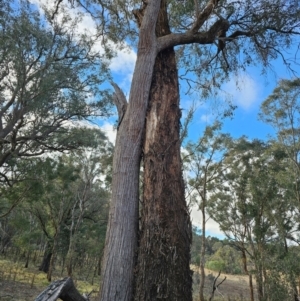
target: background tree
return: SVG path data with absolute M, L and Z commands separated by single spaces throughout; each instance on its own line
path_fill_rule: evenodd
M 79 180 L 74 183 L 71 188 L 73 192 L 74 203 L 72 205 L 72 209 L 70 210 L 67 225 L 69 233 L 69 244 L 66 259 L 66 265 L 68 276 L 72 276 L 72 272 L 75 258 L 75 247 L 81 245 L 77 242 L 82 234 L 81 230 L 85 219 L 90 220 L 105 228 L 107 221 L 107 204 L 110 193 L 109 187 L 110 181 L 108 178 L 110 173 L 109 168 L 111 167 L 112 149 L 111 145 L 106 145 L 107 141 L 101 137 L 103 139 L 98 139 L 100 145 L 95 149 L 89 149 L 89 151 L 82 151 L 72 157 L 73 162 L 80 171 L 79 174 Z
M 300 189 L 299 185 L 300 167 L 300 93 L 300 80 L 298 78 L 291 80 L 281 80 L 278 85 L 266 100 L 261 104 L 260 119 L 263 121 L 271 125 L 275 130 L 277 135 L 277 139 L 273 141 L 277 148 L 277 156 L 286 157 L 286 162 L 289 166 L 289 171 L 290 183 L 294 196 L 295 204 L 299 209 L 300 199 Z
M 226 241 L 224 242 L 217 244 L 219 245 L 214 245 L 214 249 L 215 253 L 211 256 L 210 256 L 208 261 L 206 265 L 207 268 L 213 270 L 217 272 L 221 271 L 225 273 L 232 274 L 241 274 L 242 270 L 241 267 L 240 252 L 235 248 L 226 243 Z
M 221 126 L 221 122 L 216 122 L 211 126 L 207 127 L 197 143 L 188 143 L 186 147 L 187 154 L 185 155 L 183 160 L 186 166 L 186 169 L 192 174 L 188 179 L 187 183 L 189 188 L 189 192 L 193 205 L 196 205 L 198 209 L 201 213 L 202 225 L 201 231 L 202 235 L 200 254 L 200 286 L 199 290 L 200 300 L 204 301 L 205 272 L 206 238 L 206 224 L 209 217 L 207 217 L 207 207 L 209 200 L 209 194 L 217 190 L 217 188 L 224 183 L 218 183 L 218 179 L 222 173 L 224 167 L 222 163 L 227 145 L 230 140 L 229 136 L 220 132 Z
M 281 185 L 285 200 L 290 204 L 289 210 L 286 214 L 285 220 L 279 225 L 280 235 L 284 243 L 285 253 L 289 251 L 288 244 L 288 240 L 290 239 L 299 244 L 298 234 L 299 214 L 299 177 L 300 173 L 299 156 L 299 141 L 300 136 L 299 133 L 300 125 L 299 120 L 300 107 L 299 88 L 300 86 L 298 77 L 290 80 L 280 80 L 277 86 L 262 104 L 259 116 L 261 120 L 272 126 L 276 133 L 276 137 L 272 141 L 275 156 L 280 159 L 285 168 L 279 173 L 276 176 Z M 296 283 L 295 277 L 290 277 Z M 289 253 L 285 256 L 289 258 Z M 277 220 L 283 220 L 281 218 Z
M 288 200 L 284 198 L 283 191 L 276 176 L 281 170 L 285 168 L 281 163 L 280 159 L 273 154 L 271 146 L 258 141 L 250 142 L 244 139 L 240 139 L 231 150 L 228 154 L 226 159 L 227 167 L 227 173 L 225 174 L 226 184 L 223 190 L 218 191 L 212 198 L 210 205 L 210 214 L 219 224 L 221 229 L 241 252 L 244 270 L 249 276 L 249 282 L 251 294 L 251 299 L 254 300 L 252 278 L 249 268 L 249 258 L 253 265 L 253 272 L 256 278 L 258 295 L 259 300 L 263 300 L 268 299 L 273 300 L 277 299 L 275 291 L 268 286 L 272 280 L 271 276 L 278 267 L 275 263 L 274 254 L 269 251 L 273 248 L 284 246 L 287 233 L 282 237 L 283 227 L 285 227 L 285 231 L 290 230 L 289 223 L 289 216 L 292 208 Z M 294 279 L 282 286 L 283 291 L 289 292 L 290 296 L 297 293 Z M 282 253 L 283 258 L 288 258 L 288 250 Z M 287 278 L 292 279 L 288 275 Z
M 62 274 L 67 274 L 63 271 L 66 266 L 69 274 L 73 273 L 74 266 L 88 277 L 95 277 L 99 269 L 99 260 L 104 244 L 107 219 L 108 201 L 110 194 L 110 175 L 112 152 L 112 146 L 102 132 L 93 130 L 93 144 L 98 147 L 90 147 L 83 150 L 71 153 L 66 156 L 57 155 L 50 157 L 31 159 L 33 165 L 35 161 L 35 169 L 31 170 L 23 181 L 14 185 L 6 196 L 5 202 L 9 201 L 9 197 L 17 196 L 24 191 L 23 186 L 30 187 L 29 191 L 23 196 L 24 201 L 3 219 L 3 229 L 7 238 L 10 233 L 8 243 L 1 234 L 0 241 L 6 244 L 10 250 L 15 249 L 20 253 L 27 257 L 27 264 L 30 259 L 36 261 L 37 254 L 44 252 L 43 261 L 39 269 L 49 274 L 47 275 L 50 281 L 55 261 L 59 261 L 62 268 Z M 83 263 L 91 267 L 88 273 Z M 98 248 L 91 247 L 91 243 L 98 244 Z M 9 222 L 10 228 L 5 227 Z M 17 254 L 15 258 L 21 258 Z M 9 228 L 14 231 L 9 232 Z M 19 226 L 23 223 L 23 227 Z
M 75 34 L 75 24 L 79 21 L 79 15 L 73 21 L 64 9 L 60 21 L 46 14 L 47 20 L 41 18 L 38 12 L 28 3 L 22 1 L 16 10 L 9 1 L 2 1 L 1 8 L 5 10 L 0 19 L 0 161 L 0 183 L 11 185 L 23 176 L 25 168 L 22 169 L 21 159 L 39 155 L 52 151 L 64 151 L 78 148 L 88 142 L 87 132 L 85 128 L 73 126 L 72 122 L 77 120 L 94 116 L 103 116 L 107 114 L 107 93 L 100 88 L 107 74 L 106 64 L 102 54 L 94 51 L 95 37 L 84 34 Z

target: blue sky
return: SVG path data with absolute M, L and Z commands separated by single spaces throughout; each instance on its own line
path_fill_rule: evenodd
M 293 77 L 281 61 L 275 61 L 273 64 L 273 71 L 265 74 L 260 74 L 260 68 L 250 68 L 244 72 L 241 72 L 238 77 L 234 76 L 226 83 L 222 87 L 224 94 L 222 91 L 219 97 L 220 103 L 227 95 L 237 107 L 232 117 L 224 120 L 223 131 L 231 134 L 234 138 L 238 138 L 244 135 L 252 139 L 267 139 L 269 135 L 275 135 L 274 129 L 258 119 L 258 115 L 261 103 L 270 95 L 280 79 L 285 78 L 289 78 Z M 204 127 L 212 122 L 215 118 L 214 113 L 216 109 L 215 101 L 211 99 L 207 99 L 204 104 L 198 109 L 196 113 L 190 129 L 190 138 L 197 139 L 203 130 Z M 235 83 L 239 82 L 238 87 Z

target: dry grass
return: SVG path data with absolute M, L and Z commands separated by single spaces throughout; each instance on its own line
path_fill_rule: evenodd
M 0 260 L 0 301 L 33 301 L 49 284 L 44 273 L 39 272 L 36 267 L 29 268 L 25 269 L 21 264 L 15 263 L 5 260 Z M 226 280 L 215 293 L 214 301 L 249 301 L 249 289 L 247 276 L 239 275 L 221 274 L 218 283 L 226 276 Z M 74 280 L 77 288 L 81 293 L 95 291 L 92 295 L 92 300 L 96 300 L 98 286 L 84 281 Z M 213 281 L 218 273 L 208 270 L 206 270 L 207 279 L 205 288 L 205 292 L 208 297 L 211 293 Z M 194 273 L 194 301 L 198 301 L 199 280 L 198 267 L 192 266 Z M 53 280 L 63 278 L 55 275 Z
M 7 260 L 0 260 L 0 300 L 3 301 L 9 300 L 20 301 L 33 301 L 37 296 L 40 293 L 49 285 L 49 283 L 46 278 L 46 274 L 38 271 L 37 267 L 29 268 L 25 268 L 20 264 L 11 262 Z M 99 288 L 97 285 L 92 285 L 86 281 L 82 281 L 74 279 L 75 284 L 78 290 L 82 293 L 90 292 L 93 291 L 92 300 L 95 299 Z M 56 275 L 55 274 L 52 281 L 63 278 Z
M 222 273 L 218 279 L 216 284 L 220 283 L 226 276 L 226 279 L 219 287 L 215 292 L 214 301 L 224 300 L 229 301 L 246 301 L 250 300 L 250 293 L 248 281 L 248 277 L 244 275 L 238 275 L 224 274 Z M 212 288 L 215 277 L 217 277 L 218 273 L 207 269 L 205 269 L 206 277 L 205 290 L 205 294 L 208 298 L 212 292 Z M 194 271 L 194 301 L 199 301 L 198 293 L 199 295 L 199 270 L 196 266 L 192 266 L 192 270 Z

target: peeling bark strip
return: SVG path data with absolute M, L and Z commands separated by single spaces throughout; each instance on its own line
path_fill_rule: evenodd
M 117 134 L 113 165 L 112 193 L 109 217 L 104 254 L 103 258 L 102 271 L 101 301 L 131 301 L 133 294 L 133 281 L 135 261 L 135 254 L 137 246 L 139 187 L 139 172 L 141 153 L 141 144 L 143 133 L 154 64 L 157 53 L 157 43 L 155 33 L 155 28 L 160 5 L 160 0 L 149 0 L 145 12 L 142 24 L 140 30 L 137 60 L 133 76 L 128 106 Z
M 88 296 L 83 296 L 77 291 L 71 278 L 66 278 L 64 279 L 55 281 L 50 284 L 35 300 L 36 301 L 55 301 L 58 299 L 60 299 L 64 301 L 87 301 L 89 300 Z
M 191 226 L 184 193 L 184 185 L 182 175 L 180 152 L 180 124 L 179 91 L 178 76 L 174 48 L 170 48 L 158 54 L 155 63 L 147 115 L 144 145 L 144 190 L 141 214 L 141 230 L 136 271 L 135 301 L 161 300 L 172 301 L 192 301 L 192 279 L 189 265 L 190 261 Z M 166 1 L 162 0 L 161 8 L 156 29 L 157 36 L 165 35 L 170 33 L 167 16 Z

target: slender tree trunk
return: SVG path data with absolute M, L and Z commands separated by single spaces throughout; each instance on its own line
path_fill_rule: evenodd
M 253 283 L 252 274 L 250 273 L 249 272 L 247 265 L 247 259 L 245 250 L 243 248 L 242 253 L 242 260 L 243 264 L 244 272 L 248 275 L 249 279 L 250 296 L 250 300 L 253 301 L 254 301 L 254 294 Z
M 202 216 L 202 233 L 200 259 L 200 284 L 199 293 L 200 301 L 205 301 L 204 296 L 205 275 L 205 268 L 204 270 L 205 264 L 205 259 L 206 239 L 206 216 L 205 212 L 206 204 L 206 188 L 204 188 L 204 196 L 202 200 L 201 208 Z M 206 184 L 206 180 L 205 178 L 205 182 Z
M 54 266 L 56 254 L 58 241 L 59 229 L 57 229 L 53 239 L 53 244 L 51 254 L 52 252 L 52 255 L 50 259 L 49 268 L 47 274 L 47 279 L 50 283 L 51 282 L 53 270 L 54 270 Z
M 73 235 L 70 235 L 70 239 L 68 251 L 66 257 L 66 263 L 67 275 L 70 277 L 72 277 L 73 271 L 73 264 L 74 246 L 74 239 Z
M 265 265 L 265 257 L 263 253 L 261 258 L 262 266 L 263 282 L 263 286 L 264 300 L 272 301 L 270 299 L 270 291 L 268 283 L 269 283 L 268 277 Z
M 256 266 L 256 280 L 257 286 L 258 300 L 260 301 L 264 301 L 264 297 L 263 282 L 263 275 L 261 263 L 257 263 Z
M 24 268 L 28 268 L 29 264 L 29 262 L 31 251 L 28 251 L 26 257 L 26 261 L 24 267 Z
M 150 95 L 150 100 L 147 116 L 144 146 L 144 190 L 141 214 L 141 228 L 136 277 L 135 296 L 136 301 L 165 300 L 179 301 L 192 300 L 192 279 L 189 265 L 190 261 L 191 226 L 187 206 L 185 200 L 180 151 L 180 139 L 179 134 L 181 113 L 179 107 L 179 95 L 178 78 L 174 48 L 170 48 L 158 54 L 155 64 Z M 163 0 L 155 33 L 160 36 L 170 33 L 169 29 L 165 1 Z
M 43 271 L 43 272 L 47 273 L 49 269 L 51 257 L 52 257 L 52 247 L 50 242 L 48 241 L 47 241 L 44 253 L 42 262 L 39 268 L 39 271 Z
M 144 129 L 153 69 L 157 52 L 157 42 L 155 34 L 155 28 L 160 5 L 160 0 L 150 0 L 148 3 L 140 30 L 137 60 L 133 76 L 128 106 L 124 116 L 119 116 L 119 128 L 116 141 L 113 164 L 112 196 L 106 238 L 106 242 L 103 259 L 102 270 L 102 283 L 100 297 L 100 301 L 131 301 L 133 294 L 133 287 L 134 269 L 136 258 L 135 254 L 137 246 L 138 216 L 139 188 L 139 174 L 141 154 L 141 146 Z

